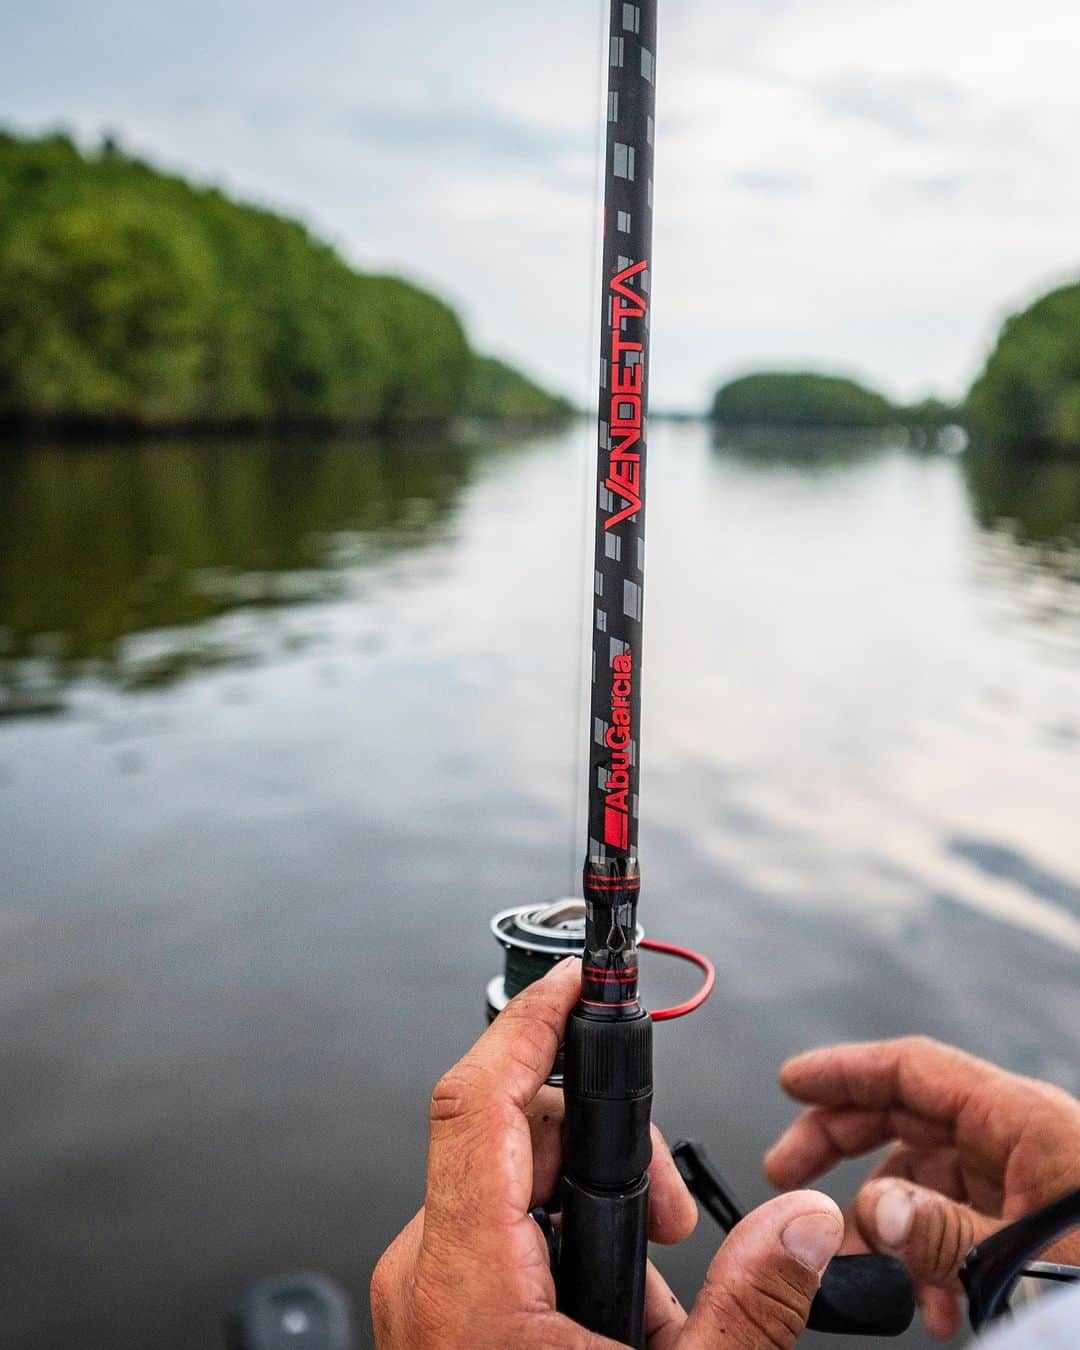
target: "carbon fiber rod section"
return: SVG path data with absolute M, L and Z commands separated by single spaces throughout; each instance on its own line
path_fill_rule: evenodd
M 606 149 L 596 543 L 595 555 L 588 847 L 583 876 L 586 922 L 581 998 L 568 1019 L 565 1040 L 561 1250 L 557 1278 L 558 1308 L 591 1330 L 633 1347 L 643 1345 L 652 1087 L 652 1021 L 638 1002 L 638 967 L 635 934 L 639 878 L 637 853 L 646 454 L 657 0 L 613 1 L 610 8 L 608 126 Z
M 587 915 L 582 999 L 587 1003 L 629 1008 L 637 999 L 636 905 L 640 881 L 637 855 L 647 421 L 651 274 L 657 2 L 612 0 L 610 18 L 601 334 L 597 497 L 590 740 L 588 847 L 583 878 Z

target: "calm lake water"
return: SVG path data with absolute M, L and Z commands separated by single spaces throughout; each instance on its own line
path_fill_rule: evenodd
M 0 471 L 0 1279 L 6 1350 L 213 1350 L 218 1312 L 238 1283 L 255 1274 L 313 1266 L 340 1278 L 363 1304 L 371 1264 L 421 1196 L 427 1092 L 483 1025 L 483 985 L 500 964 L 486 922 L 498 907 L 562 895 L 575 886 L 582 847 L 586 537 L 590 431 L 582 424 L 549 439 L 469 445 L 331 442 L 2 449 Z M 643 921 L 652 935 L 700 944 L 719 966 L 718 994 L 695 1020 L 658 1029 L 657 1118 L 667 1132 L 702 1136 L 747 1202 L 766 1198 L 758 1158 L 792 1113 L 774 1085 L 783 1056 L 817 1042 L 924 1030 L 1075 1090 L 1080 1086 L 1080 465 L 1017 468 L 854 441 L 713 443 L 705 427 L 656 425 L 652 449 L 642 821 Z M 662 1263 L 684 1296 L 693 1292 L 715 1240 L 707 1228 Z M 687 988 L 678 970 L 646 956 L 646 997 L 658 1003 Z

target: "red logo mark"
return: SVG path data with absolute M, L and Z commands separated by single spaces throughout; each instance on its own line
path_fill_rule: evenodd
M 648 269 L 648 260 L 641 260 L 620 272 L 611 279 L 611 339 L 610 350 L 611 392 L 609 422 L 610 432 L 609 464 L 605 485 L 608 490 L 619 495 L 625 505 L 606 520 L 604 528 L 608 530 L 639 511 L 642 506 L 639 451 L 634 448 L 641 440 L 642 408 L 645 397 L 643 355 L 644 343 L 623 336 L 622 322 L 629 317 L 644 322 L 648 303 L 645 294 L 626 285 L 630 278 Z M 628 354 L 636 354 L 638 360 L 627 364 L 624 358 Z
M 630 804 L 630 780 L 631 710 L 633 655 L 628 651 L 613 658 L 612 666 L 612 721 L 606 733 L 606 743 L 612 755 L 605 785 L 606 798 L 605 805 L 604 844 L 623 850 L 628 849 L 628 828 Z

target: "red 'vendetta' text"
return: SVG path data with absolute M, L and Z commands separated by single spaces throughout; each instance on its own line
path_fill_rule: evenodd
M 629 318 L 644 322 L 648 301 L 644 293 L 629 287 L 628 280 L 648 269 L 648 260 L 643 260 L 631 265 L 613 277 L 610 284 L 611 296 L 610 368 L 611 376 L 609 459 L 605 487 L 622 499 L 623 507 L 606 519 L 604 529 L 609 530 L 642 509 L 641 459 L 638 447 L 641 440 L 644 386 L 643 340 L 632 340 L 623 334 L 622 321 Z M 638 357 L 632 364 L 626 364 L 626 356 L 634 352 Z

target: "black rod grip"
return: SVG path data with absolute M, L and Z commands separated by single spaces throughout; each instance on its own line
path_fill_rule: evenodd
M 644 1175 L 631 1190 L 620 1192 L 593 1191 L 568 1177 L 563 1181 L 561 1244 L 557 1286 L 559 1310 L 588 1329 L 633 1347 L 643 1346 L 645 1283 L 647 1255 L 649 1175 Z
M 565 1042 L 562 1205 L 563 1209 L 557 1290 L 559 1310 L 588 1329 L 636 1348 L 642 1344 L 648 1221 L 649 1164 L 651 1160 L 650 1114 L 652 1095 L 652 1021 L 639 1004 L 626 1008 L 596 1008 L 580 1002 L 568 1020 Z

